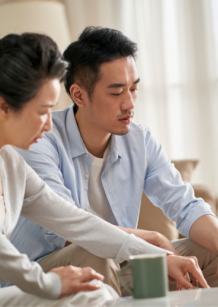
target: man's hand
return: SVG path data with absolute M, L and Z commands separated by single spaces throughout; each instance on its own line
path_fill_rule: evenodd
M 168 273 L 170 281 L 176 281 L 177 284 L 176 287 L 177 290 L 181 288 L 182 287 L 186 289 L 193 289 L 193 286 L 198 286 L 198 281 L 202 287 L 205 288 L 210 288 L 206 281 L 200 268 L 198 264 L 198 262 L 197 258 L 193 256 L 191 257 L 184 257 L 173 255 L 168 255 L 167 257 L 167 261 Z M 193 285 L 190 283 L 187 272 L 188 273 L 192 274 L 191 275 Z
M 162 234 L 157 232 L 153 232 L 154 233 L 153 235 L 154 237 L 153 241 L 149 242 L 150 243 L 157 246 L 158 247 L 163 248 L 161 249 L 165 249 L 172 252 L 176 255 L 180 256 L 180 255 L 169 240 Z M 151 233 L 152 233 L 152 231 L 150 231 Z
M 163 235 L 162 234 L 155 231 L 150 231 L 138 229 L 134 229 L 121 227 L 117 226 L 117 227 L 126 232 L 129 234 L 133 234 L 138 237 L 148 242 L 149 243 L 161 248 L 165 249 L 172 252 L 176 255 L 180 255 L 179 254 L 173 246 L 171 242 Z
M 62 286 L 61 294 L 59 298 L 73 294 L 74 294 L 81 291 L 91 291 L 99 289 L 101 287 L 98 285 L 90 284 L 90 281 L 94 279 L 103 280 L 104 278 L 105 277 L 98 273 L 94 270 L 88 267 L 84 268 L 75 267 L 70 265 L 68 266 L 55 268 L 50 271 L 55 273 L 59 276 L 61 280 Z

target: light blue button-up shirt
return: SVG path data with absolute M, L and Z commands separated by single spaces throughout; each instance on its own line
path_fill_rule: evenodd
M 191 226 L 200 217 L 207 214 L 213 215 L 210 206 L 201 199 L 195 199 L 191 184 L 182 182 L 179 172 L 174 168 L 162 147 L 152 135 L 148 128 L 131 123 L 131 130 L 125 135 L 112 135 L 106 160 L 102 171 L 101 178 L 102 185 L 118 226 L 137 228 L 141 199 L 143 190 L 154 205 L 161 208 L 166 216 L 176 223 L 177 228 L 181 234 L 188 237 Z M 28 151 L 16 149 L 43 180 L 56 192 L 68 201 L 85 210 L 90 207 L 88 197 L 88 180 L 91 168 L 92 156 L 87 152 L 76 123 L 72 106 L 62 111 L 56 111 L 52 113 L 53 123 L 53 129 L 45 134 L 43 138 Z M 38 261 L 51 252 L 65 246 L 65 240 L 53 234 L 32 222 L 21 217 L 11 237 L 11 241 L 19 251 L 28 255 L 30 259 Z

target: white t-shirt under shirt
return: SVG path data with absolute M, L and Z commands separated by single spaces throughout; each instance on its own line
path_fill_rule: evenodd
M 117 222 L 112 211 L 109 203 L 103 188 L 101 180 L 101 175 L 104 164 L 107 157 L 108 151 L 108 146 L 107 149 L 104 154 L 103 158 L 98 158 L 94 156 L 92 156 L 92 162 L 88 185 L 88 197 L 90 206 L 90 210 L 89 211 L 93 214 L 99 217 L 112 224 L 117 225 Z

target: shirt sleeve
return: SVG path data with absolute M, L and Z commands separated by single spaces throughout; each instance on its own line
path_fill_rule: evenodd
M 146 254 L 165 254 L 170 252 L 152 245 L 147 242 L 125 232 L 119 229 L 115 226 L 101 219 L 94 215 L 79 208 L 74 204 L 68 202 L 61 197 L 48 187 L 28 165 L 26 165 L 27 171 L 27 180 L 25 198 L 21 214 L 25 217 L 57 234 L 57 235 L 84 248 L 93 254 L 103 258 L 109 258 L 114 259 L 118 263 L 129 259 L 129 255 Z
M 58 275 L 54 273 L 49 273 L 45 274 L 39 264 L 35 262 L 30 262 L 29 258 L 24 254 L 20 254 L 19 252 L 11 243 L 5 236 L 0 233 L 0 267 L 1 281 L 5 282 L 9 282 L 17 286 L 22 290 L 28 293 L 36 295 L 43 298 L 52 299 L 56 299 L 60 296 L 61 292 L 61 281 Z
M 200 198 L 195 198 L 192 186 L 188 183 L 182 181 L 180 173 L 178 171 L 171 162 L 164 151 L 160 143 L 156 141 L 148 130 L 145 141 L 145 145 L 147 150 L 147 170 L 144 182 L 144 191 L 152 203 L 163 210 L 164 214 L 171 220 L 175 222 L 178 230 L 183 236 L 189 237 L 189 232 L 194 222 L 200 217 L 204 215 L 211 215 L 215 216 L 212 211 L 210 206 Z
M 56 193 L 69 202 L 74 203 L 71 194 L 71 190 L 67 189 L 64 183 L 64 179 L 62 173 L 60 169 L 60 161 L 59 157 L 58 150 L 55 145 L 45 137 L 42 139 L 40 139 L 40 145 L 42 146 L 37 146 L 37 149 L 34 148 L 34 144 L 30 150 L 26 151 L 16 148 L 16 151 L 20 153 L 24 158 L 28 165 L 29 165 L 34 169 L 41 179 L 47 183 Z M 58 248 L 62 248 L 65 246 L 66 240 L 49 231 L 46 229 L 44 229 L 44 235 L 47 242 L 55 244 Z

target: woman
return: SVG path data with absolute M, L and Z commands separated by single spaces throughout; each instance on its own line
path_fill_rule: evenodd
M 27 33 L 22 35 L 9 35 L 0 40 L 0 280 L 10 282 L 26 292 L 34 294 L 43 298 L 54 299 L 63 297 L 81 291 L 99 290 L 102 284 L 90 282 L 95 279 L 102 281 L 104 277 L 90 268 L 78 268 L 70 266 L 57 268 L 45 275 L 38 263 L 31 263 L 27 256 L 20 254 L 11 244 L 8 239 L 18 219 L 20 213 L 29 218 L 47 225 L 51 224 L 54 232 L 54 221 L 46 223 L 40 203 L 46 198 L 44 203 L 56 200 L 57 204 L 63 203 L 69 207 L 66 203 L 48 188 L 13 149 L 9 144 L 25 149 L 29 149 L 31 145 L 43 136 L 43 132 L 51 129 L 51 109 L 57 102 L 60 92 L 60 83 L 64 76 L 67 64 L 62 59 L 56 44 L 48 36 Z M 0 289 L 0 305 L 19 305 L 25 302 L 29 306 L 37 305 L 47 301 L 23 293 L 13 286 L 6 289 Z M 116 296 L 111 288 L 106 295 L 110 293 Z M 69 298 L 67 302 L 74 302 L 73 298 Z M 88 302 L 86 298 L 81 301 Z M 41 199 L 37 206 L 37 200 Z M 48 305 L 51 306 L 51 300 Z

